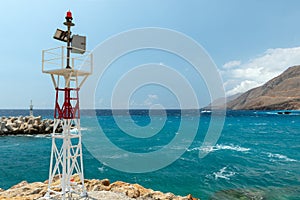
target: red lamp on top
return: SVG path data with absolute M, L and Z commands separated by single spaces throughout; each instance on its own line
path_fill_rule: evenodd
M 65 19 L 66 17 L 66 20 L 73 20 L 72 16 L 72 12 L 70 10 L 68 11 L 67 11 L 66 15 Z

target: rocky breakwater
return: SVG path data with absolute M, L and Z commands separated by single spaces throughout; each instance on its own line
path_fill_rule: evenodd
M 38 134 L 47 134 L 52 133 L 54 125 L 54 121 L 50 119 L 44 119 L 43 120 L 41 116 L 21 116 L 17 117 L 1 117 L 0 120 L 0 135 L 8 135 L 29 134 L 33 134 L 31 135 Z M 57 132 L 62 132 L 62 128 L 60 124 L 57 129 Z
M 164 193 L 159 191 L 155 191 L 151 189 L 144 188 L 143 186 L 136 184 L 132 184 L 119 181 L 112 183 L 107 179 L 102 180 L 94 179 L 88 179 L 84 181 L 89 196 L 90 197 L 86 199 L 97 200 L 160 200 L 199 200 L 195 198 L 190 194 L 184 197 L 175 195 L 171 193 Z M 46 194 L 47 190 L 48 181 L 42 182 L 28 183 L 24 181 L 6 190 L 0 190 L 0 200 L 6 200 L 10 199 L 21 200 L 44 199 L 43 196 Z M 73 179 L 77 184 L 81 184 L 77 175 Z M 55 185 L 61 184 L 60 183 L 56 176 L 56 181 L 52 184 Z M 75 197 L 71 199 L 81 199 L 74 196 Z M 54 197 L 55 200 L 60 198 Z

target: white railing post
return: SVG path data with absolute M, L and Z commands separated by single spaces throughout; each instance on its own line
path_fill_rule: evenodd
M 64 46 L 61 46 L 61 57 L 62 67 L 61 67 L 63 70 L 64 66 Z
M 44 64 L 45 60 L 44 62 L 44 56 L 45 50 L 42 50 L 42 72 L 44 72 Z
M 71 64 L 73 69 L 75 69 L 75 65 L 74 60 L 75 58 L 73 56 Z
M 93 55 L 94 54 L 90 53 L 90 72 L 92 75 L 93 71 Z

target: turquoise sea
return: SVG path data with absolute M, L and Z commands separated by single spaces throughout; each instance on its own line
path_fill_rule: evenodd
M 208 113 L 198 115 L 192 112 L 184 115 L 192 122 L 200 119 L 198 131 L 191 145 L 185 149 L 185 153 L 173 163 L 168 166 L 153 172 L 141 173 L 128 173 L 115 170 L 95 159 L 84 146 L 84 166 L 85 178 L 96 178 L 100 179 L 107 178 L 112 181 L 121 180 L 127 182 L 140 184 L 146 187 L 165 192 L 170 192 L 180 195 L 186 195 L 190 193 L 202 200 L 209 199 L 240 199 L 294 200 L 300 199 L 300 113 L 282 114 L 275 112 L 235 111 L 227 111 L 225 122 L 222 132 L 217 144 L 204 149 L 200 147 L 212 116 Z M 50 156 L 51 138 L 42 135 L 34 136 L 0 136 L 0 188 L 6 189 L 23 180 L 30 182 L 43 181 L 48 178 L 48 169 Z M 181 122 L 181 110 L 168 110 L 165 124 L 158 134 L 147 139 L 130 137 L 121 130 L 116 123 L 110 110 L 101 110 L 96 112 L 98 122 L 106 136 L 116 145 L 128 151 L 147 153 L 161 148 L 169 142 L 178 132 L 178 128 Z M 81 119 L 82 132 L 83 136 L 91 134 L 97 130 L 91 122 L 93 111 L 82 112 Z M 148 111 L 142 110 L 130 111 L 132 119 L 140 126 L 145 126 L 151 123 Z M 11 116 L 28 115 L 28 110 L 0 110 L 0 116 Z M 53 118 L 53 110 L 35 110 L 34 115 L 40 115 L 44 118 Z M 205 151 L 209 154 L 202 159 L 198 157 L 200 151 Z M 117 116 L 119 120 L 127 120 L 120 112 Z M 105 146 L 98 145 L 100 153 Z M 111 157 L 117 161 L 119 156 Z

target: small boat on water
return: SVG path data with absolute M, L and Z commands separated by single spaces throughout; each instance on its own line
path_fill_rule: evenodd
M 212 111 L 210 110 L 203 110 L 199 112 L 202 114 L 211 114 Z
M 283 111 L 285 112 L 279 111 L 276 113 L 279 115 L 288 115 L 292 113 L 293 112 L 287 111 Z

